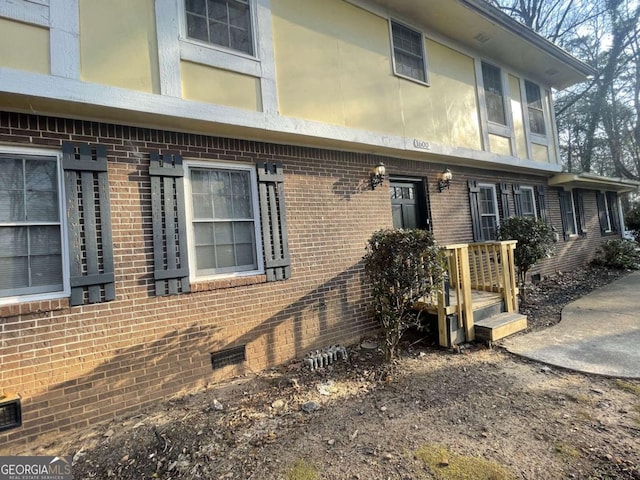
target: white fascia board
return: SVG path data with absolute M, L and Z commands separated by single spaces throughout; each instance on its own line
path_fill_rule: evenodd
M 547 164 L 476 150 L 438 144 L 416 139 L 335 125 L 314 121 L 282 116 L 271 112 L 260 112 L 204 103 L 178 98 L 83 82 L 79 80 L 32 73 L 0 67 L 0 91 L 20 95 L 140 113 L 175 119 L 175 131 L 181 131 L 180 120 L 185 119 L 206 122 L 213 126 L 218 125 L 233 126 L 247 129 L 247 138 L 262 141 L 283 142 L 282 134 L 286 134 L 288 143 L 326 148 L 341 148 L 345 150 L 394 156 L 432 162 L 442 162 L 486 169 L 532 171 L 543 174 L 560 173 L 561 167 L 555 164 Z M 151 120 L 145 127 L 157 128 Z M 256 136 L 256 131 L 263 131 L 264 135 Z

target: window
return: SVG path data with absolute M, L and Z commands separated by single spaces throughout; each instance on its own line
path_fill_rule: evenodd
M 532 82 L 525 80 L 526 100 L 527 102 L 529 125 L 531 133 L 541 135 L 546 135 L 543 107 L 540 87 Z
M 196 276 L 201 277 L 223 274 L 246 272 L 254 273 L 261 270 L 258 250 L 259 227 L 256 215 L 258 211 L 254 168 L 246 167 L 211 166 L 204 164 L 190 164 L 188 177 L 191 189 L 191 226 L 193 260 Z
M 605 192 L 607 193 L 598 192 L 596 195 L 597 204 L 599 213 L 600 225 L 602 233 L 614 233 L 619 231 L 619 220 L 617 204 L 617 194 L 614 192 Z
M 60 177 L 57 157 L 47 156 L 33 156 L 0 152 L 0 272 L 0 297 L 59 292 L 64 290 L 63 261 L 63 247 L 60 196 Z
M 506 120 L 503 89 L 501 71 L 498 67 L 482 62 L 482 71 L 484 90 L 485 101 L 487 110 L 488 121 L 502 125 L 506 125 Z
M 499 224 L 499 218 L 495 185 L 481 184 L 479 186 L 478 202 L 480 217 L 480 225 L 481 237 L 483 241 L 494 240 L 497 238 L 497 232 Z
M 560 190 L 559 195 L 561 216 L 565 241 L 570 237 L 580 235 L 585 236 L 587 233 L 584 210 L 584 193 L 580 190 L 568 191 Z
M 521 206 L 522 208 L 521 215 L 527 217 L 536 217 L 536 207 L 535 202 L 534 191 L 533 187 L 521 187 Z
M 423 82 L 427 82 L 423 37 L 422 33 L 391 20 L 392 41 L 394 60 L 394 70 L 396 74 Z
M 253 40 L 252 35 L 250 7 L 248 0 L 185 0 L 186 26 L 187 35 L 189 38 L 228 48 L 253 55 Z

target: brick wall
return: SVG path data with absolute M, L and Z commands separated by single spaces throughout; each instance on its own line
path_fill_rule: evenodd
M 368 183 L 370 170 L 382 159 L 391 175 L 428 177 L 434 234 L 441 244 L 473 241 L 466 180 L 519 182 L 524 185 L 543 185 L 546 178 L 454 167 L 451 189 L 438 193 L 435 179 L 446 165 L 359 154 L 195 135 L 64 119 L 0 112 L 0 143 L 13 146 L 49 148 L 58 153 L 64 140 L 107 145 L 115 265 L 116 301 L 71 308 L 67 299 L 62 299 L 0 307 L 0 390 L 17 392 L 23 397 L 23 428 L 0 433 L 0 453 L 14 453 L 20 448 L 37 445 L 41 435 L 87 426 L 163 398 L 235 375 L 256 371 L 303 355 L 311 349 L 354 340 L 376 327 L 368 316 L 369 293 L 362 283 L 362 257 L 366 241 L 373 231 L 391 225 L 390 199 L 386 184 L 372 192 Z M 150 152 L 179 151 L 185 158 L 219 160 L 252 164 L 261 161 L 278 161 L 284 163 L 287 216 L 292 275 L 290 280 L 266 283 L 264 275 L 192 284 L 192 293 L 163 297 L 154 297 L 151 203 L 148 169 Z M 592 219 L 588 238 L 560 243 L 558 256 L 542 266 L 543 273 L 576 267 L 599 240 L 595 197 L 584 205 Z M 212 371 L 209 353 L 245 344 L 247 359 L 244 364 Z M 548 188 L 547 203 L 553 224 L 561 226 L 557 196 Z
M 83 426 L 112 418 L 117 414 L 198 386 L 300 357 L 313 348 L 355 340 L 375 327 L 368 315 L 368 291 L 363 288 L 361 258 L 370 232 L 390 224 L 389 195 L 385 188 L 369 189 L 368 174 L 379 159 L 369 156 L 60 119 L 0 113 L 0 142 L 5 145 L 59 149 L 63 141 L 98 143 L 107 146 L 115 267 L 116 301 L 70 308 L 67 299 L 0 307 L 0 390 L 17 392 L 23 397 L 23 427 L 0 433 L 0 453 L 10 453 L 20 447 L 37 445 L 39 435 Z M 151 151 L 178 151 L 186 158 L 221 160 L 253 164 L 259 161 L 278 161 L 284 163 L 288 229 L 292 271 L 290 280 L 267 283 L 262 275 L 233 280 L 195 283 L 191 294 L 153 297 L 153 259 L 149 163 Z M 246 363 L 212 371 L 210 353 L 235 345 L 246 345 Z

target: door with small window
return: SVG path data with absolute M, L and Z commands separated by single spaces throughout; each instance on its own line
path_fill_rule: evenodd
M 396 230 L 401 228 L 406 229 L 418 228 L 423 229 L 430 229 L 430 221 L 425 182 L 421 180 L 410 180 L 392 179 L 390 185 L 390 190 L 393 226 Z

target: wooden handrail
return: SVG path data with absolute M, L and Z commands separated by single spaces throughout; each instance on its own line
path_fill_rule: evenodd
M 514 260 L 514 253 L 517 241 L 510 240 L 506 241 L 448 245 L 444 247 L 446 260 L 449 285 L 451 292 L 455 294 L 456 304 L 450 306 L 449 297 L 444 290 L 437 296 L 437 304 L 440 346 L 448 346 L 446 315 L 451 312 L 457 314 L 459 328 L 464 328 L 467 341 L 475 340 L 474 326 L 472 290 L 477 290 L 500 293 L 503 299 L 506 312 L 515 312 L 518 307 L 517 299 L 518 291 L 516 280 Z

